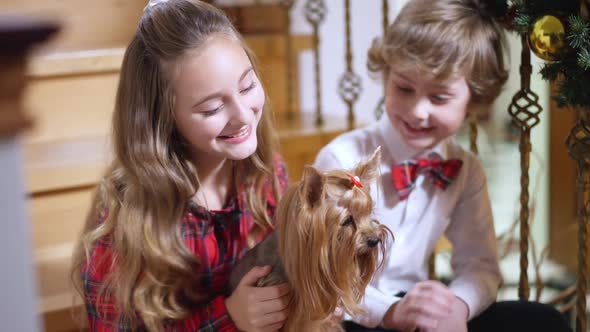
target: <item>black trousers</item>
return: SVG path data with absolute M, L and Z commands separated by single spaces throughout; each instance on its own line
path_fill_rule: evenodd
M 571 332 L 572 330 L 564 315 L 559 312 L 552 306 L 536 302 L 520 301 L 502 301 L 493 304 L 478 316 L 468 322 L 468 332 L 525 332 L 529 331 L 540 332 Z M 392 332 L 381 328 L 366 328 L 350 321 L 343 322 L 346 332 Z

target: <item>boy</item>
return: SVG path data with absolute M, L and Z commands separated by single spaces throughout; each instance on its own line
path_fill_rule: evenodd
M 517 301 L 494 303 L 501 278 L 498 263 L 492 214 L 483 167 L 476 156 L 460 147 L 453 139 L 469 113 L 486 109 L 498 96 L 507 78 L 503 57 L 504 39 L 501 26 L 484 12 L 478 0 L 410 0 L 390 26 L 383 40 L 376 40 L 368 52 L 368 69 L 383 78 L 385 95 L 386 116 L 372 126 L 347 133 L 337 138 L 321 150 L 314 165 L 321 169 L 350 168 L 378 146 L 382 146 L 381 185 L 371 188 L 376 204 L 376 219 L 390 228 L 397 238 L 385 260 L 383 269 L 375 275 L 365 294 L 364 307 L 366 314 L 345 323 L 346 331 L 381 331 L 385 330 L 458 332 L 470 330 L 477 331 L 570 331 L 567 322 L 555 309 L 542 304 Z M 455 276 L 449 285 L 428 279 L 427 261 L 441 235 L 446 235 L 453 245 L 452 265 Z

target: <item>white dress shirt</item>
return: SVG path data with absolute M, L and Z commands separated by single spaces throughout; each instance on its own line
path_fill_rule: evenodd
M 401 299 L 394 294 L 409 291 L 417 282 L 428 280 L 428 259 L 441 235 L 446 235 L 453 246 L 451 265 L 453 269 L 453 280 L 449 286 L 456 296 L 463 300 L 468 306 L 470 319 L 477 315 L 494 302 L 501 279 L 498 262 L 492 212 L 483 167 L 475 155 L 463 149 L 450 137 L 428 151 L 420 151 L 407 146 L 384 114 L 382 119 L 368 127 L 346 133 L 336 138 L 320 151 L 314 164 L 317 168 L 325 171 L 337 168 L 352 169 L 360 161 L 368 157 L 378 146 L 382 146 L 382 156 L 378 183 L 370 188 L 375 205 L 375 218 L 390 228 L 395 237 L 395 242 L 390 244 L 382 269 L 377 272 L 366 291 L 362 306 L 367 313 L 357 317 L 345 317 L 367 327 L 376 327 L 381 323 L 386 312 L 391 305 Z M 430 176 L 418 175 L 415 187 L 406 200 L 400 201 L 391 179 L 391 166 L 407 159 L 432 156 L 444 159 L 458 158 L 464 162 L 457 178 L 444 190 L 435 186 Z

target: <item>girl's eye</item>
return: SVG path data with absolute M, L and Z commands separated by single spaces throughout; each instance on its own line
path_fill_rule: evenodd
M 204 115 L 202 116 L 208 117 L 212 116 L 219 112 L 223 107 L 223 104 L 214 109 L 202 112 L 200 113 Z
M 243 93 L 246 93 L 250 91 L 256 87 L 256 82 L 252 81 L 252 82 L 249 86 L 239 92 Z
M 354 224 L 354 218 L 352 216 L 348 216 L 342 224 L 342 226 L 353 226 Z

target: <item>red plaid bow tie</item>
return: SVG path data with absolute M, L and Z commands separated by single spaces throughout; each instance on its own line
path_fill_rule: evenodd
M 423 172 L 430 175 L 435 185 L 444 190 L 458 175 L 463 163 L 462 160 L 457 159 L 443 160 L 424 159 L 406 160 L 396 165 L 392 165 L 392 176 L 393 184 L 399 195 L 401 200 L 405 200 L 409 195 L 411 191 L 415 186 L 416 179 L 419 173 Z

